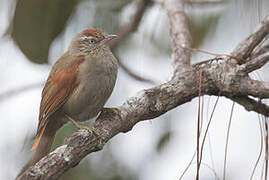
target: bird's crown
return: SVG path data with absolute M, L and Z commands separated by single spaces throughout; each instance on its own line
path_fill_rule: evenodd
M 100 38 L 105 38 L 105 33 L 102 31 L 98 29 L 87 29 L 83 31 L 82 34 L 86 36 L 91 36 L 95 37 L 99 39 Z

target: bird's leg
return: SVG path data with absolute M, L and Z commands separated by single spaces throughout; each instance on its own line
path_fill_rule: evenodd
M 77 122 L 72 118 L 69 116 L 65 114 L 65 115 L 73 124 L 75 126 L 79 129 L 83 129 L 87 130 L 90 134 L 94 133 L 94 134 L 98 135 L 98 133 L 96 133 L 94 127 L 87 126 Z
M 105 113 L 110 113 L 120 115 L 120 110 L 117 108 L 105 108 L 105 106 L 102 110 L 102 113 L 107 112 Z

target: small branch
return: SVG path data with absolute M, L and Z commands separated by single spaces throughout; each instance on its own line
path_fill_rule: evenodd
M 198 83 L 199 87 L 198 88 L 199 92 L 198 97 L 198 110 L 197 127 L 197 142 L 196 147 L 197 157 L 196 161 L 197 163 L 196 176 L 196 180 L 199 180 L 199 176 L 200 162 L 200 150 L 199 152 L 200 148 L 200 132 L 201 114 L 200 110 L 201 104 L 201 100 L 199 99 L 201 99 L 202 83 L 202 69 L 200 66 L 199 71 L 199 85 Z
M 121 42 L 127 38 L 130 33 L 136 31 L 137 28 L 143 16 L 146 9 L 150 2 L 149 0 L 140 0 L 137 2 L 137 6 L 136 11 L 132 18 L 131 17 L 131 21 L 123 26 L 118 34 L 118 38 L 117 38 L 110 43 L 110 47 L 112 51 L 113 51 L 115 56 L 117 55 L 116 49 L 120 41 Z M 117 57 L 119 64 L 119 65 L 128 75 L 136 80 L 153 84 L 155 83 L 151 80 L 140 76 L 135 73 L 129 68 L 122 63 L 119 57 Z
M 269 32 L 269 16 L 267 16 L 262 22 L 260 26 L 257 30 L 238 45 L 232 53 L 232 55 L 240 58 L 246 60 L 251 54 L 254 49 L 265 37 Z
M 233 102 L 231 111 L 229 121 L 227 133 L 226 138 L 225 150 L 224 163 L 223 180 L 227 179 L 226 178 L 226 172 L 227 162 L 228 146 L 230 134 L 231 125 L 232 119 L 234 108 L 235 102 Z
M 260 55 L 255 58 L 250 60 L 246 63 L 240 66 L 242 66 L 242 71 L 247 72 L 245 73 L 249 73 L 258 69 L 265 65 L 269 60 L 269 52 L 267 52 L 265 53 Z
M 225 0 L 184 0 L 184 3 L 192 5 L 215 5 L 223 3 L 225 3 Z
M 188 67 L 190 66 L 190 55 L 191 55 L 190 51 L 185 48 L 191 48 L 191 37 L 190 32 L 188 26 L 188 20 L 186 15 L 184 11 L 184 4 L 183 0 L 166 0 L 164 3 L 168 16 L 170 24 L 170 33 L 172 40 L 172 57 L 175 73 L 177 73 L 185 70 L 184 69 L 183 66 Z
M 264 180 L 267 180 L 268 170 L 268 149 L 269 151 L 268 147 L 269 139 L 268 133 L 269 133 L 268 127 L 268 123 L 267 119 L 264 118 L 265 134 L 264 140 L 265 142 L 265 154 L 264 152 L 265 160 L 265 165 L 264 176 Z
M 256 170 L 261 158 L 263 150 L 263 133 L 264 135 L 262 125 L 262 119 L 260 118 L 260 114 L 258 114 L 259 125 L 260 129 L 260 147 L 259 154 L 256 161 L 253 169 L 251 175 L 250 180 L 253 180 L 253 176 L 254 176 Z
M 112 49 L 116 48 L 117 45 L 125 39 L 127 38 L 130 33 L 136 31 L 137 28 L 143 16 L 146 9 L 150 2 L 149 0 L 140 0 L 137 2 L 137 6 L 136 11 L 132 18 L 131 17 L 131 21 L 123 26 L 118 34 L 118 38 L 117 38 L 110 43 L 111 50 Z
M 238 90 L 238 94 L 244 95 L 248 95 L 262 99 L 267 98 L 269 98 L 269 82 L 265 82 L 256 80 L 253 80 L 248 77 L 244 78 L 239 82 L 241 82 L 240 86 Z
M 155 84 L 153 80 L 143 77 L 142 77 L 138 75 L 133 72 L 132 71 L 132 70 L 128 68 L 128 67 L 121 63 L 123 62 L 119 61 L 118 62 L 120 67 L 130 76 L 136 80 L 143 82 L 149 83 L 151 84 Z
M 259 101 L 257 101 L 253 99 L 246 96 L 241 96 L 243 97 L 235 97 L 229 98 L 232 100 L 243 106 L 247 111 L 251 111 L 256 112 L 263 115 L 267 117 L 269 117 L 269 106 Z
M 251 59 L 253 59 L 267 52 L 269 52 L 269 44 L 267 44 L 265 45 L 255 49 L 254 53 L 251 55 Z

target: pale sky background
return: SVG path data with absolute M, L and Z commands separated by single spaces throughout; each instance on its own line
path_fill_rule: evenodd
M 140 122 L 128 133 L 122 133 L 113 138 L 104 149 L 111 148 L 114 156 L 139 177 L 139 180 L 173 180 L 178 179 L 191 159 L 196 147 L 197 98 L 179 107 L 154 120 Z M 19 94 L 0 102 L 1 125 L 0 130 L 0 179 L 12 180 L 29 157 L 21 157 L 22 150 L 25 154 L 31 150 L 25 148 L 25 141 L 30 141 L 27 137 L 34 135 L 36 130 L 39 105 L 42 86 Z M 187 7 L 188 14 L 196 17 L 198 21 L 222 11 L 216 30 L 208 29 L 210 34 L 199 48 L 216 53 L 230 53 L 241 40 L 254 31 L 260 21 L 269 11 L 269 0 L 260 1 L 261 10 L 258 14 L 258 1 L 253 1 L 253 5 L 247 5 L 242 0 L 215 7 L 201 8 Z M 138 31 L 131 36 L 133 43 L 133 48 L 121 53 L 121 58 L 126 65 L 132 68 L 138 74 L 154 80 L 157 84 L 169 80 L 172 73 L 169 54 L 159 53 L 146 37 L 152 36 L 156 41 L 162 41 L 164 46 L 169 46 L 170 38 L 165 36 L 170 31 L 165 10 L 157 3 L 144 17 Z M 249 179 L 259 152 L 260 144 L 260 134 L 257 114 L 245 111 L 241 106 L 236 104 L 232 123 L 228 153 L 227 170 L 227 179 Z M 39 65 L 29 62 L 10 37 L 1 37 L 0 45 L 0 94 L 12 89 L 37 82 L 45 82 L 50 69 L 50 65 Z M 219 178 L 222 178 L 225 143 L 227 128 L 232 102 L 224 98 L 220 98 L 210 129 L 211 153 L 208 138 L 205 146 L 203 162 L 214 168 Z M 75 34 L 83 29 L 91 26 L 91 17 L 86 24 L 82 17 L 86 14 L 90 15 L 87 9 L 91 4 L 86 2 L 79 5 L 75 14 L 68 23 L 67 28 L 52 44 L 49 59 L 50 63 L 54 63 L 61 54 L 66 50 L 71 39 Z M 132 96 L 142 89 L 152 87 L 152 85 L 135 81 L 120 70 L 116 87 L 106 106 L 116 106 L 122 104 L 127 98 Z M 8 26 L 12 7 L 10 0 L 0 0 L 0 36 L 2 36 Z M 167 145 L 161 152 L 156 152 L 155 148 L 159 138 L 168 127 L 173 134 Z M 211 113 L 216 97 L 204 97 L 204 121 L 207 122 L 207 112 Z M 200 174 L 202 179 L 215 179 L 213 172 L 202 164 Z M 268 64 L 258 72 L 262 80 L 269 81 Z M 193 164 L 183 179 L 194 179 L 197 165 Z M 209 55 L 199 54 L 193 56 L 193 62 L 209 59 Z M 101 157 L 102 151 L 90 155 L 96 163 Z M 260 163 L 254 179 L 259 179 L 262 163 Z M 132 7 L 124 11 L 123 16 L 128 17 Z M 210 157 L 210 153 L 212 154 L 214 166 Z

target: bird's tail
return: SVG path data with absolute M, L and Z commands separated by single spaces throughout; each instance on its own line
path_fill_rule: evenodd
M 32 166 L 42 158 L 47 155 L 50 151 L 56 134 L 56 131 L 49 128 L 45 126 L 41 133 L 37 136 L 33 146 L 32 149 L 36 148 L 35 149 L 35 152 L 31 160 L 25 165 L 21 171 L 17 176 L 16 180 L 23 180 L 27 177 L 22 176 L 25 171 L 31 166 Z
M 34 142 L 33 148 L 34 150 L 35 146 L 36 146 L 36 149 L 31 161 L 31 166 L 33 165 L 50 152 L 52 146 L 56 133 L 56 131 L 54 131 L 50 128 L 47 128 L 45 126 L 41 133 L 36 139 L 35 144 Z M 36 145 L 36 141 L 38 141 L 37 144 L 38 145 Z

